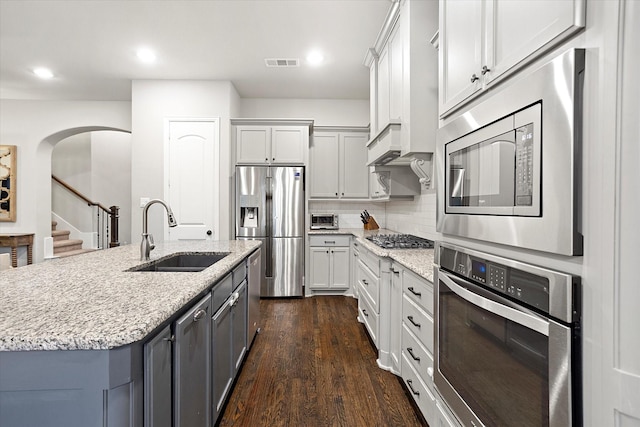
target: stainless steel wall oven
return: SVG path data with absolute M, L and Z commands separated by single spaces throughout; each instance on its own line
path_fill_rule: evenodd
M 437 187 L 437 229 L 445 235 L 453 235 L 563 255 L 582 255 L 581 216 L 581 149 L 583 81 L 585 54 L 583 49 L 572 49 L 490 96 L 487 100 L 468 110 L 437 132 L 436 165 L 438 179 L 444 180 Z
M 562 427 L 582 425 L 581 386 L 581 290 L 579 277 L 446 243 L 439 243 L 436 250 L 435 286 L 436 290 L 436 329 L 434 381 L 439 391 L 465 426 L 553 426 Z

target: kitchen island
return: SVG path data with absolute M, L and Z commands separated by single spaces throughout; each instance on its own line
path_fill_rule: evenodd
M 22 267 L 0 273 L 0 425 L 143 426 L 144 344 L 172 324 L 206 296 L 234 270 L 246 271 L 243 263 L 261 244 L 256 241 L 189 241 L 159 243 L 151 255 L 151 261 L 179 253 L 205 252 L 229 254 L 202 272 L 146 272 L 129 270 L 150 263 L 141 261 L 138 245 L 124 246 Z

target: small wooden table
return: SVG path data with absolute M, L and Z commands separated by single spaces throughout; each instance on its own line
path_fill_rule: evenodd
M 17 248 L 20 246 L 27 246 L 27 264 L 32 264 L 33 260 L 33 243 L 34 233 L 24 233 L 20 234 L 0 234 L 0 247 L 11 247 L 11 259 L 12 265 L 15 269 L 17 266 Z

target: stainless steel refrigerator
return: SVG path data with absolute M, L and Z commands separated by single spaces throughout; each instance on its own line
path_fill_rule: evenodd
M 236 238 L 262 240 L 263 246 L 261 292 L 261 297 L 284 297 L 303 296 L 304 258 L 304 167 L 237 166 L 236 171 Z

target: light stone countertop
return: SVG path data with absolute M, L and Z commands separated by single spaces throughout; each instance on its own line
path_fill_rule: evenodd
M 174 253 L 195 252 L 230 252 L 225 258 L 201 272 L 127 272 L 128 269 L 148 263 L 140 260 L 140 247 L 134 244 L 63 258 L 59 258 L 0 272 L 0 351 L 67 350 L 87 349 L 102 350 L 124 346 L 141 340 L 191 301 L 200 296 L 214 283 L 222 278 L 259 246 L 259 241 L 191 241 L 158 243 L 151 253 L 151 261 Z
M 415 273 L 433 283 L 433 277 L 434 249 L 387 249 L 379 246 L 366 239 L 366 237 L 379 234 L 396 234 L 397 232 L 388 229 L 370 230 L 365 230 L 361 228 L 345 228 L 334 230 L 309 230 L 308 235 L 326 235 L 335 234 L 352 235 L 356 237 L 359 244 L 363 246 L 376 255 L 382 257 L 389 257 Z

